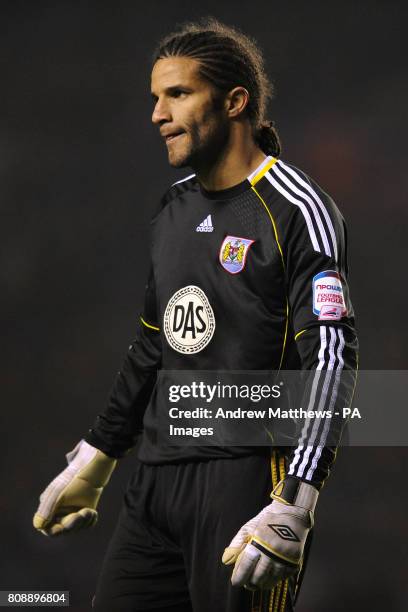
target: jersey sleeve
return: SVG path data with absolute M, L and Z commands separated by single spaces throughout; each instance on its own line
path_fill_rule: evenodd
M 291 447 L 288 462 L 288 475 L 309 483 L 320 489 L 330 472 L 331 467 L 335 460 L 337 449 L 341 439 L 346 421 L 343 417 L 343 408 L 350 406 L 356 384 L 358 343 L 356 335 L 348 326 L 320 324 L 309 329 L 298 339 L 298 350 L 304 375 L 300 407 L 307 412 L 313 411 L 314 417 L 300 420 L 301 429 L 296 446 Z
M 305 382 L 299 407 L 318 415 L 323 413 L 332 414 L 332 418 L 315 416 L 303 422 L 297 443 L 290 451 L 288 475 L 310 483 L 319 489 L 328 475 L 334 460 L 345 422 L 342 416 L 342 408 L 350 406 L 356 381 L 358 343 L 354 323 L 354 315 L 347 282 L 348 271 L 347 260 L 347 238 L 344 220 L 331 198 L 304 175 L 296 172 L 296 183 L 302 191 L 302 200 L 294 211 L 284 234 L 283 250 L 289 311 L 290 328 L 295 339 Z M 288 176 L 291 169 L 286 165 Z
M 347 258 L 347 237 L 344 219 L 330 198 L 326 195 L 325 216 L 321 211 L 318 217 L 319 225 L 316 224 L 315 217 L 307 210 L 295 209 L 285 236 L 284 248 L 287 289 L 291 320 L 295 336 L 299 336 L 304 330 L 316 325 L 325 324 L 347 326 L 354 330 L 354 315 L 347 282 L 348 271 Z
M 145 292 L 144 308 L 138 324 L 138 328 L 136 336 L 130 345 L 121 368 L 117 375 L 105 409 L 97 418 L 85 438 L 88 443 L 113 457 L 122 457 L 135 443 L 137 435 L 141 432 L 144 413 L 155 384 L 158 370 L 161 364 L 161 345 L 159 329 L 157 318 L 156 295 L 153 271 L 151 270 Z

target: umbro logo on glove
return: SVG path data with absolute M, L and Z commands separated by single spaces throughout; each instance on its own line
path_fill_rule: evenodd
M 288 525 L 270 524 L 267 526 L 270 527 L 276 533 L 281 537 L 286 540 L 290 540 L 298 542 L 300 542 L 299 538 L 296 535 L 293 531 Z
M 310 484 L 289 477 L 277 485 L 271 495 L 273 502 L 264 508 L 261 512 L 242 527 L 225 550 L 222 558 L 223 564 L 234 565 L 231 581 L 234 586 L 244 586 L 250 589 L 271 589 L 280 581 L 299 571 L 307 536 L 313 525 L 313 515 L 319 492 Z

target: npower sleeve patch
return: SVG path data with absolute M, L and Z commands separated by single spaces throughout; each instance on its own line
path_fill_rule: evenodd
M 326 270 L 314 276 L 313 281 L 313 310 L 314 314 L 318 315 L 319 320 L 339 320 L 348 313 L 345 303 L 343 289 L 340 276 L 336 271 L 330 270 Z

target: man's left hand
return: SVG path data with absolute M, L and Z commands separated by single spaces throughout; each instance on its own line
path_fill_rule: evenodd
M 319 492 L 313 486 L 289 477 L 277 485 L 272 493 L 273 500 L 271 504 L 265 507 L 261 512 L 242 527 L 225 550 L 222 559 L 223 563 L 227 565 L 235 564 L 231 580 L 233 586 L 244 586 L 250 589 L 267 589 L 272 588 L 280 581 L 296 573 L 300 570 L 306 538 L 313 525 L 313 514 Z

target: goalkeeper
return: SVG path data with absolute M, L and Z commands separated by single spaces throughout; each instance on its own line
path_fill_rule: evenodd
M 341 372 L 356 370 L 357 348 L 353 311 L 347 285 L 346 232 L 343 218 L 330 197 L 305 174 L 280 158 L 280 140 L 271 122 L 265 120 L 266 103 L 272 89 L 264 70 L 262 54 L 254 42 L 243 34 L 212 19 L 198 24 L 187 24 L 160 42 L 153 59 L 152 80 L 153 120 L 166 144 L 169 163 L 176 168 L 190 166 L 194 173 L 169 188 L 152 223 L 151 268 L 139 328 L 118 374 L 107 406 L 83 440 L 67 455 L 68 466 L 43 492 L 34 521 L 35 527 L 51 537 L 90 526 L 96 521 L 98 500 L 118 460 L 138 442 L 135 471 L 128 485 L 121 514 L 102 567 L 94 601 L 95 610 L 196 612 L 293 611 L 306 564 L 319 492 L 335 458 L 336 448 L 328 443 L 343 425 L 338 420 L 306 422 L 294 448 L 183 446 L 158 444 L 161 406 L 157 370 L 257 370 L 300 369 L 310 371 L 310 384 L 301 405 L 310 410 L 349 405 L 353 389 L 353 374 L 345 384 Z

